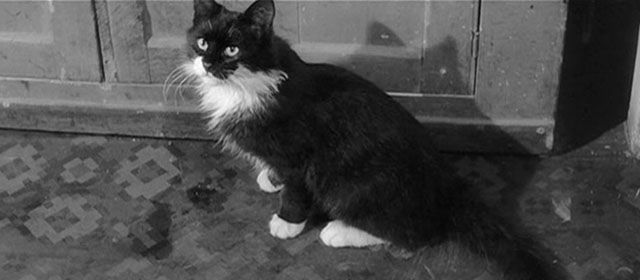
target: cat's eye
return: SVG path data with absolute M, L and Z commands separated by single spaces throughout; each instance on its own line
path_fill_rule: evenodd
M 229 46 L 224 50 L 224 54 L 229 57 L 233 57 L 237 55 L 239 52 L 239 48 L 236 46 Z
M 200 39 L 197 39 L 197 45 L 200 50 L 206 51 L 208 47 L 208 44 L 206 40 L 202 38 L 198 38 Z

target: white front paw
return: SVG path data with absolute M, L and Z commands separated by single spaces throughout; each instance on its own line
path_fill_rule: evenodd
M 278 238 L 283 239 L 293 238 L 301 233 L 305 226 L 306 221 L 298 224 L 294 223 L 290 223 L 278 217 L 278 215 L 274 214 L 269 224 L 270 230 L 271 235 Z
M 342 221 L 336 220 L 328 223 L 323 229 L 320 234 L 320 238 L 325 245 L 332 247 L 363 247 L 372 245 L 383 244 L 385 241 L 357 228 L 344 224 Z
M 269 178 L 269 169 L 264 169 L 259 172 L 257 179 L 257 182 L 259 186 L 259 188 L 265 192 L 269 193 L 273 193 L 279 191 L 285 186 L 283 185 L 274 186 Z

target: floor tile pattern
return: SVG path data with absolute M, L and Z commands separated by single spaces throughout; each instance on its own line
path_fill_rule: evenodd
M 333 249 L 323 246 L 318 238 L 320 225 L 309 227 L 299 238 L 278 241 L 268 234 L 267 224 L 278 203 L 277 195 L 261 193 L 255 182 L 255 173 L 247 162 L 227 156 L 212 143 L 204 141 L 181 141 L 0 131 L 0 279 L 33 280 L 115 279 L 122 280 L 227 279 L 491 279 L 490 267 L 481 259 L 468 255 L 451 243 L 427 249 L 417 254 L 406 252 L 392 246 L 376 246 L 365 249 Z M 449 155 L 459 173 L 480 188 L 487 203 L 516 215 L 550 247 L 558 254 L 561 262 L 576 279 L 637 279 L 640 274 L 640 173 L 640 163 L 625 157 L 602 157 L 566 156 L 541 159 L 537 158 L 507 156 Z

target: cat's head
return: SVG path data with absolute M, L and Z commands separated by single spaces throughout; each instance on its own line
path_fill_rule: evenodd
M 257 113 L 265 112 L 269 106 L 275 102 L 274 94 L 278 92 L 280 84 L 288 78 L 287 74 L 277 66 L 276 50 L 272 25 L 275 12 L 273 0 L 257 0 L 244 13 L 230 11 L 212 0 L 194 0 L 194 14 L 193 25 L 188 31 L 188 60 L 181 68 L 186 80 L 192 80 L 196 82 L 197 93 L 201 96 L 201 109 L 209 114 L 211 130 L 223 123 L 236 120 L 240 117 L 252 116 Z
M 194 12 L 193 25 L 188 31 L 187 41 L 188 45 L 188 56 L 193 63 L 193 71 L 199 76 L 222 80 L 226 79 L 237 71 L 267 72 L 273 69 L 275 62 L 270 50 L 272 46 L 273 30 L 272 26 L 275 13 L 275 8 L 272 0 L 259 0 L 255 2 L 243 13 L 231 11 L 212 0 L 194 0 Z

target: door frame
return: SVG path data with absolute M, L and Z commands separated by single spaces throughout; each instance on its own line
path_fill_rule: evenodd
M 626 134 L 630 152 L 638 159 L 640 159 L 640 30 L 638 34 L 638 39 L 633 78 L 629 108 L 628 117 L 626 124 Z

